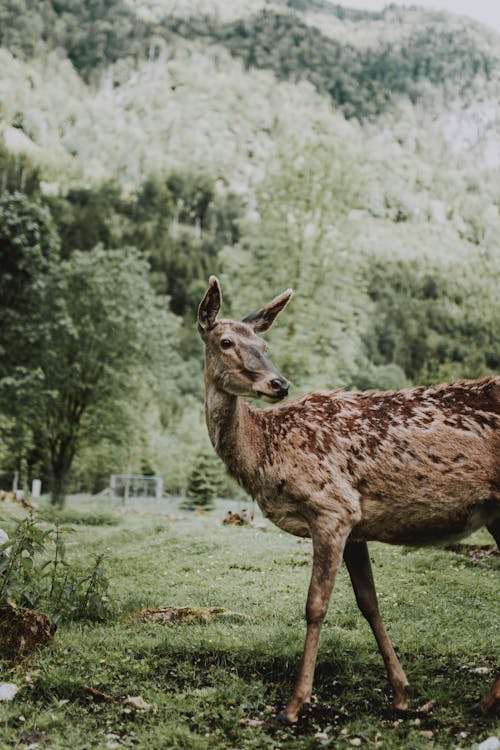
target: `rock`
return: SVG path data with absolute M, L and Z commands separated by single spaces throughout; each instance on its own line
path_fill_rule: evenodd
M 0 701 L 10 701 L 14 698 L 17 693 L 19 689 L 16 684 L 12 683 L 0 683 Z
M 500 750 L 500 740 L 497 736 L 492 736 L 477 745 L 477 750 Z
M 131 706 L 137 710 L 141 710 L 146 711 L 150 710 L 152 706 L 143 699 L 142 696 L 127 696 L 124 701 L 124 704 Z
M 57 627 L 46 614 L 35 610 L 8 606 L 0 607 L 0 650 L 12 661 L 20 660 L 30 655 L 36 648 L 46 645 L 52 638 Z
M 7 533 L 2 529 L 0 527 L 0 547 L 9 541 L 9 537 Z M 11 547 L 8 547 L 0 551 L 0 557 L 2 556 L 6 556 L 8 557 L 10 553 Z

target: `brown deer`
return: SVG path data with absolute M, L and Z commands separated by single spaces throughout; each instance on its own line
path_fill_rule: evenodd
M 289 385 L 265 356 L 267 344 L 257 335 L 266 331 L 293 295 L 289 289 L 239 322 L 217 318 L 222 300 L 219 282 L 213 275 L 198 311 L 198 328 L 205 345 L 206 422 L 213 446 L 230 473 L 258 503 L 264 514 L 280 528 L 295 535 L 313 538 L 313 566 L 306 607 L 307 630 L 304 650 L 291 701 L 279 718 L 286 723 L 296 722 L 303 707 L 311 698 L 320 632 L 340 564 L 345 560 L 359 608 L 370 625 L 383 658 L 397 709 L 407 710 L 408 681 L 381 620 L 366 542 L 376 540 L 393 544 L 423 545 L 458 539 L 485 525 L 500 545 L 500 376 L 450 384 L 386 392 L 315 391 L 297 400 L 267 409 L 252 409 L 242 397 L 258 397 L 274 404 L 288 395 Z M 500 677 L 481 703 L 483 710 L 490 710 L 499 699 Z

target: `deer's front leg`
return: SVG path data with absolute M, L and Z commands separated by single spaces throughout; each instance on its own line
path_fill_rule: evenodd
M 304 649 L 291 701 L 279 717 L 285 723 L 295 723 L 304 705 L 310 701 L 312 692 L 314 673 L 322 624 L 327 611 L 337 571 L 341 565 L 344 547 L 351 527 L 345 528 L 339 523 L 333 524 L 325 519 L 320 519 L 311 530 L 313 545 L 313 566 L 306 607 L 307 630 Z

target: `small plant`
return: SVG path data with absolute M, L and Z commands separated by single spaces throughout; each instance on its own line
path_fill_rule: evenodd
M 28 606 L 33 606 L 33 601 L 36 597 L 31 590 L 36 576 L 34 559 L 36 553 L 44 553 L 47 538 L 52 534 L 51 530 L 43 530 L 30 515 L 22 521 L 18 522 L 17 526 L 9 539 L 0 546 L 0 606 L 20 603 L 20 599 Z
M 109 612 L 110 604 L 107 592 L 109 584 L 103 570 L 103 556 L 98 554 L 91 568 L 81 569 L 69 563 L 66 558 L 66 549 L 63 535 L 71 531 L 57 525 L 45 531 L 31 515 L 18 523 L 9 540 L 0 546 L 0 607 L 15 606 L 43 609 L 55 622 L 84 619 L 104 620 Z

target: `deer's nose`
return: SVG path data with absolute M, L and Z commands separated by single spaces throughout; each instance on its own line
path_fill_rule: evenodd
M 276 378 L 271 381 L 271 386 L 273 391 L 277 396 L 284 397 L 288 395 L 289 387 L 290 385 L 288 381 L 283 378 Z

